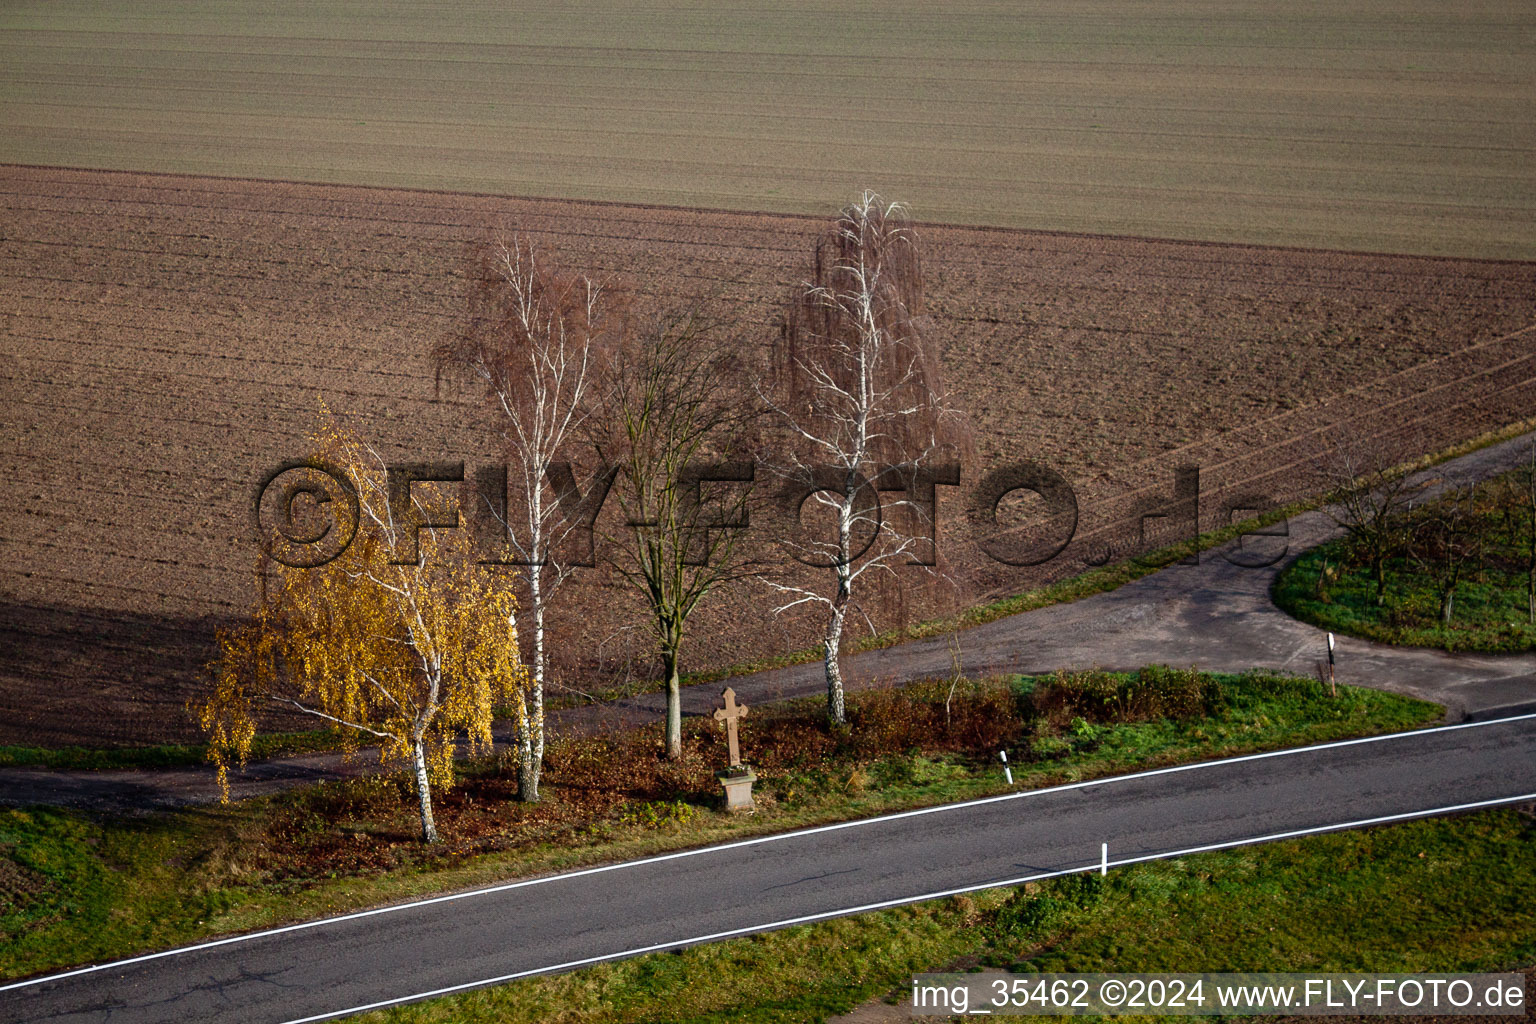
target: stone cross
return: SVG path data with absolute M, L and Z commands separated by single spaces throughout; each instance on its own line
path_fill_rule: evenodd
M 733 688 L 726 688 L 722 694 L 726 707 L 714 711 L 714 720 L 726 723 L 728 738 L 729 766 L 733 768 L 741 767 L 738 733 L 738 721 L 747 716 L 749 709 L 747 705 L 737 705 Z

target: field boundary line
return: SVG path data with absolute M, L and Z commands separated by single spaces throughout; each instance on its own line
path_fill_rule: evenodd
M 97 168 L 69 165 L 0 162 L 0 170 L 28 170 L 59 171 L 76 174 L 245 183 L 319 189 L 342 189 L 462 197 L 479 199 L 676 212 L 722 216 L 761 217 L 790 221 L 811 221 L 819 227 L 834 211 L 829 208 L 826 213 L 806 213 L 546 196 L 429 188 L 398 185 L 363 185 L 345 182 L 116 168 Z M 1399 258 L 1427 262 L 1451 261 L 1509 266 L 1530 266 L 1536 261 L 1516 258 L 1443 255 L 1340 248 L 1320 248 L 1263 243 L 1190 239 L 1153 235 L 1107 234 L 936 221 L 913 220 L 914 227 L 971 230 L 1009 234 L 1027 234 L 1051 237 L 1159 243 L 1216 248 L 1256 249 L 1290 253 Z

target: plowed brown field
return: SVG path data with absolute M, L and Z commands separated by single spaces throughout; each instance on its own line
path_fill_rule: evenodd
M 320 401 L 357 417 L 387 453 L 403 458 L 484 461 L 471 398 L 436 390 L 427 351 L 458 322 L 466 247 L 496 221 L 514 222 L 557 246 L 570 265 L 625 277 L 662 296 L 707 290 L 767 332 L 820 223 L 803 218 L 278 183 L 0 167 L 0 397 L 4 410 L 4 528 L 0 533 L 0 743 L 125 743 L 192 736 L 181 708 L 208 656 L 213 625 L 246 609 L 253 595 L 251 506 L 257 480 L 280 461 L 300 455 Z M 1171 493 L 1173 465 L 1200 464 L 1204 525 L 1217 521 L 1222 497 L 1253 489 L 1284 501 L 1312 486 L 1301 467 L 1329 425 L 1391 436 L 1402 453 L 1428 451 L 1531 414 L 1536 402 L 1536 265 L 930 226 L 922 228 L 934 329 L 943 346 L 946 378 L 972 422 L 977 452 L 966 485 L 999 460 L 1038 459 L 1062 471 L 1076 487 L 1083 517 L 1078 543 L 1045 567 L 1014 571 L 979 554 L 963 488 L 941 490 L 941 549 L 953 583 L 924 582 L 900 603 L 887 593 L 869 609 L 882 626 L 1081 570 L 1140 496 Z M 568 682 L 581 685 L 639 666 L 645 641 L 623 602 L 598 601 L 600 580 L 577 582 L 560 623 Z M 770 594 L 749 589 L 721 595 L 695 629 L 695 667 L 806 646 L 815 637 L 808 621 L 772 617 Z

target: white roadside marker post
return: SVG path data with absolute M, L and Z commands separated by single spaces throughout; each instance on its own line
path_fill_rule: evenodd
M 1327 634 L 1329 681 L 1331 696 L 1336 697 L 1335 672 L 1335 636 L 1330 630 Z
M 1108 861 L 1107 854 L 1107 841 L 1101 844 L 1101 877 L 1107 876 L 1107 865 Z
M 1013 785 L 1013 779 L 1007 757 L 1006 750 L 1000 751 L 1000 758 L 1003 763 L 1007 785 Z

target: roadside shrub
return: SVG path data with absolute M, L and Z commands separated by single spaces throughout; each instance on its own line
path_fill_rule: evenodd
M 1090 723 L 1080 717 L 1073 719 L 1069 726 L 1068 730 L 1073 737 L 1084 740 L 1093 740 L 1107 727 Z
M 1077 718 L 1093 724 L 1118 724 L 1166 719 L 1182 721 L 1202 716 L 1221 703 L 1222 695 L 1218 682 L 1205 679 L 1194 669 L 1175 669 L 1165 666 L 1148 666 L 1131 675 L 1096 670 L 1072 673 L 1059 670 L 1053 679 L 1033 691 L 1031 699 L 1035 713 L 1054 731 L 1069 729 Z
M 1212 680 L 1206 680 L 1194 669 L 1174 669 L 1160 664 L 1140 668 L 1126 698 L 1128 721 L 1162 719 L 1182 721 L 1200 717 L 1208 713 L 1214 700 L 1219 700 L 1220 684 Z
M 971 751 L 1000 749 L 1016 742 L 1026 733 L 1026 717 L 1011 687 L 1000 681 L 984 682 L 933 680 L 900 689 L 871 690 L 850 695 L 848 714 L 851 729 L 843 741 L 852 752 L 874 755 L 913 750 Z
M 367 819 L 388 814 L 416 799 L 414 784 L 402 773 L 383 773 L 323 783 L 306 793 L 304 801 L 307 810 L 330 820 Z
M 671 801 L 649 801 L 629 805 L 619 816 L 619 823 L 626 825 L 634 825 L 653 830 L 668 825 L 685 824 L 693 818 L 695 811 L 693 806 L 678 800 Z
M 849 695 L 847 712 L 849 731 L 839 739 L 853 750 L 863 753 L 904 751 L 917 748 L 934 736 L 933 708 L 926 702 L 913 699 L 915 694 L 894 689 L 879 689 Z
M 954 701 L 946 728 L 946 738 L 955 749 L 988 750 L 1003 748 L 1015 742 L 1027 733 L 1028 720 L 1033 717 L 1024 712 L 1025 705 L 1007 685 L 982 685 L 967 699 Z
M 1079 718 L 1096 722 L 1113 721 L 1118 713 L 1118 685 L 1113 675 L 1101 671 L 1069 672 L 1059 669 L 1054 677 L 1043 685 L 1037 686 L 1031 696 L 1033 708 L 1043 723 L 1052 731 L 1058 732 L 1068 728 L 1073 720 Z

